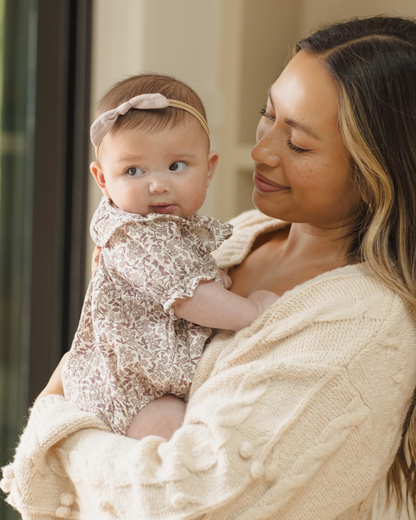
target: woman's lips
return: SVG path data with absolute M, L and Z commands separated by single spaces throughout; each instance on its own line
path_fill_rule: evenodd
M 154 210 L 155 213 L 164 214 L 168 214 L 172 212 L 173 212 L 176 207 L 176 205 L 174 204 L 159 204 L 157 205 L 153 205 L 151 206 L 152 210 Z
M 272 182 L 263 177 L 258 173 L 254 171 L 253 181 L 257 189 L 262 192 L 271 192 L 286 191 L 291 189 L 286 186 L 281 185 Z

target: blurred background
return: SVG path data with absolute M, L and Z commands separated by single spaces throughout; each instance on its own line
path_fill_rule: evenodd
M 92 157 L 88 131 L 97 101 L 112 84 L 128 76 L 142 72 L 158 72 L 173 75 L 186 82 L 198 92 L 206 106 L 212 137 L 212 148 L 220 153 L 220 163 L 202 212 L 226 221 L 251 207 L 252 161 L 250 156 L 260 111 L 266 100 L 266 92 L 284 67 L 292 44 L 324 24 L 351 17 L 387 13 L 416 17 L 416 0 L 201 0 L 0 0 L 0 466 L 9 461 L 27 416 L 27 410 L 48 379 L 62 354 L 69 348 L 77 325 L 86 287 L 90 276 L 89 267 L 93 246 L 88 234 L 89 221 L 100 199 L 100 193 L 93 183 L 88 167 Z M 0 518 L 6 520 L 18 518 L 12 508 L 0 502 Z

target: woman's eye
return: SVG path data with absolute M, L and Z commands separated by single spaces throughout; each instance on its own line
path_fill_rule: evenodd
M 170 171 L 179 172 L 183 171 L 187 166 L 187 165 L 185 162 L 181 161 L 176 161 L 169 166 L 169 169 Z
M 137 167 L 131 167 L 126 170 L 126 172 L 127 174 L 133 177 L 134 176 L 139 176 L 144 174 L 144 171 L 141 169 Z
M 296 153 L 301 154 L 306 153 L 312 151 L 309 149 L 305 149 L 298 147 L 292 143 L 290 139 L 288 139 L 287 142 L 288 147 Z
M 274 121 L 275 119 L 275 118 L 272 114 L 267 111 L 267 107 L 265 104 L 260 110 L 260 114 L 264 117 L 268 118 L 270 121 Z

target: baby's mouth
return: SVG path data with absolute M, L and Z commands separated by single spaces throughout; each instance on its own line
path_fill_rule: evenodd
M 154 213 L 165 214 L 169 214 L 173 212 L 177 205 L 173 204 L 166 204 L 160 203 L 162 204 L 158 204 L 150 206 L 152 209 Z

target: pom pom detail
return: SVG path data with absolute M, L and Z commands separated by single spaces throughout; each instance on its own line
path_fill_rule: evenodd
M 12 479 L 7 479 L 3 478 L 0 482 L 0 488 L 3 492 L 8 493 L 10 493 L 12 485 Z
M 239 451 L 240 456 L 245 459 L 251 458 L 254 450 L 252 444 L 246 441 L 244 441 L 241 445 Z
M 8 479 L 7 480 L 15 478 L 14 477 L 14 468 L 12 464 L 10 464 L 2 468 L 3 475 L 4 479 Z
M 263 464 L 258 461 L 257 461 L 252 464 L 250 471 L 251 476 L 256 479 L 262 477 L 264 473 L 264 468 Z
M 74 503 L 75 499 L 74 495 L 70 493 L 63 493 L 60 500 L 61 506 L 67 507 L 71 507 Z
M 178 509 L 186 507 L 188 503 L 188 497 L 183 493 L 176 493 L 172 498 L 172 506 Z
M 57 508 L 55 514 L 58 518 L 69 518 L 69 517 L 71 513 L 71 508 L 63 506 L 61 506 Z

